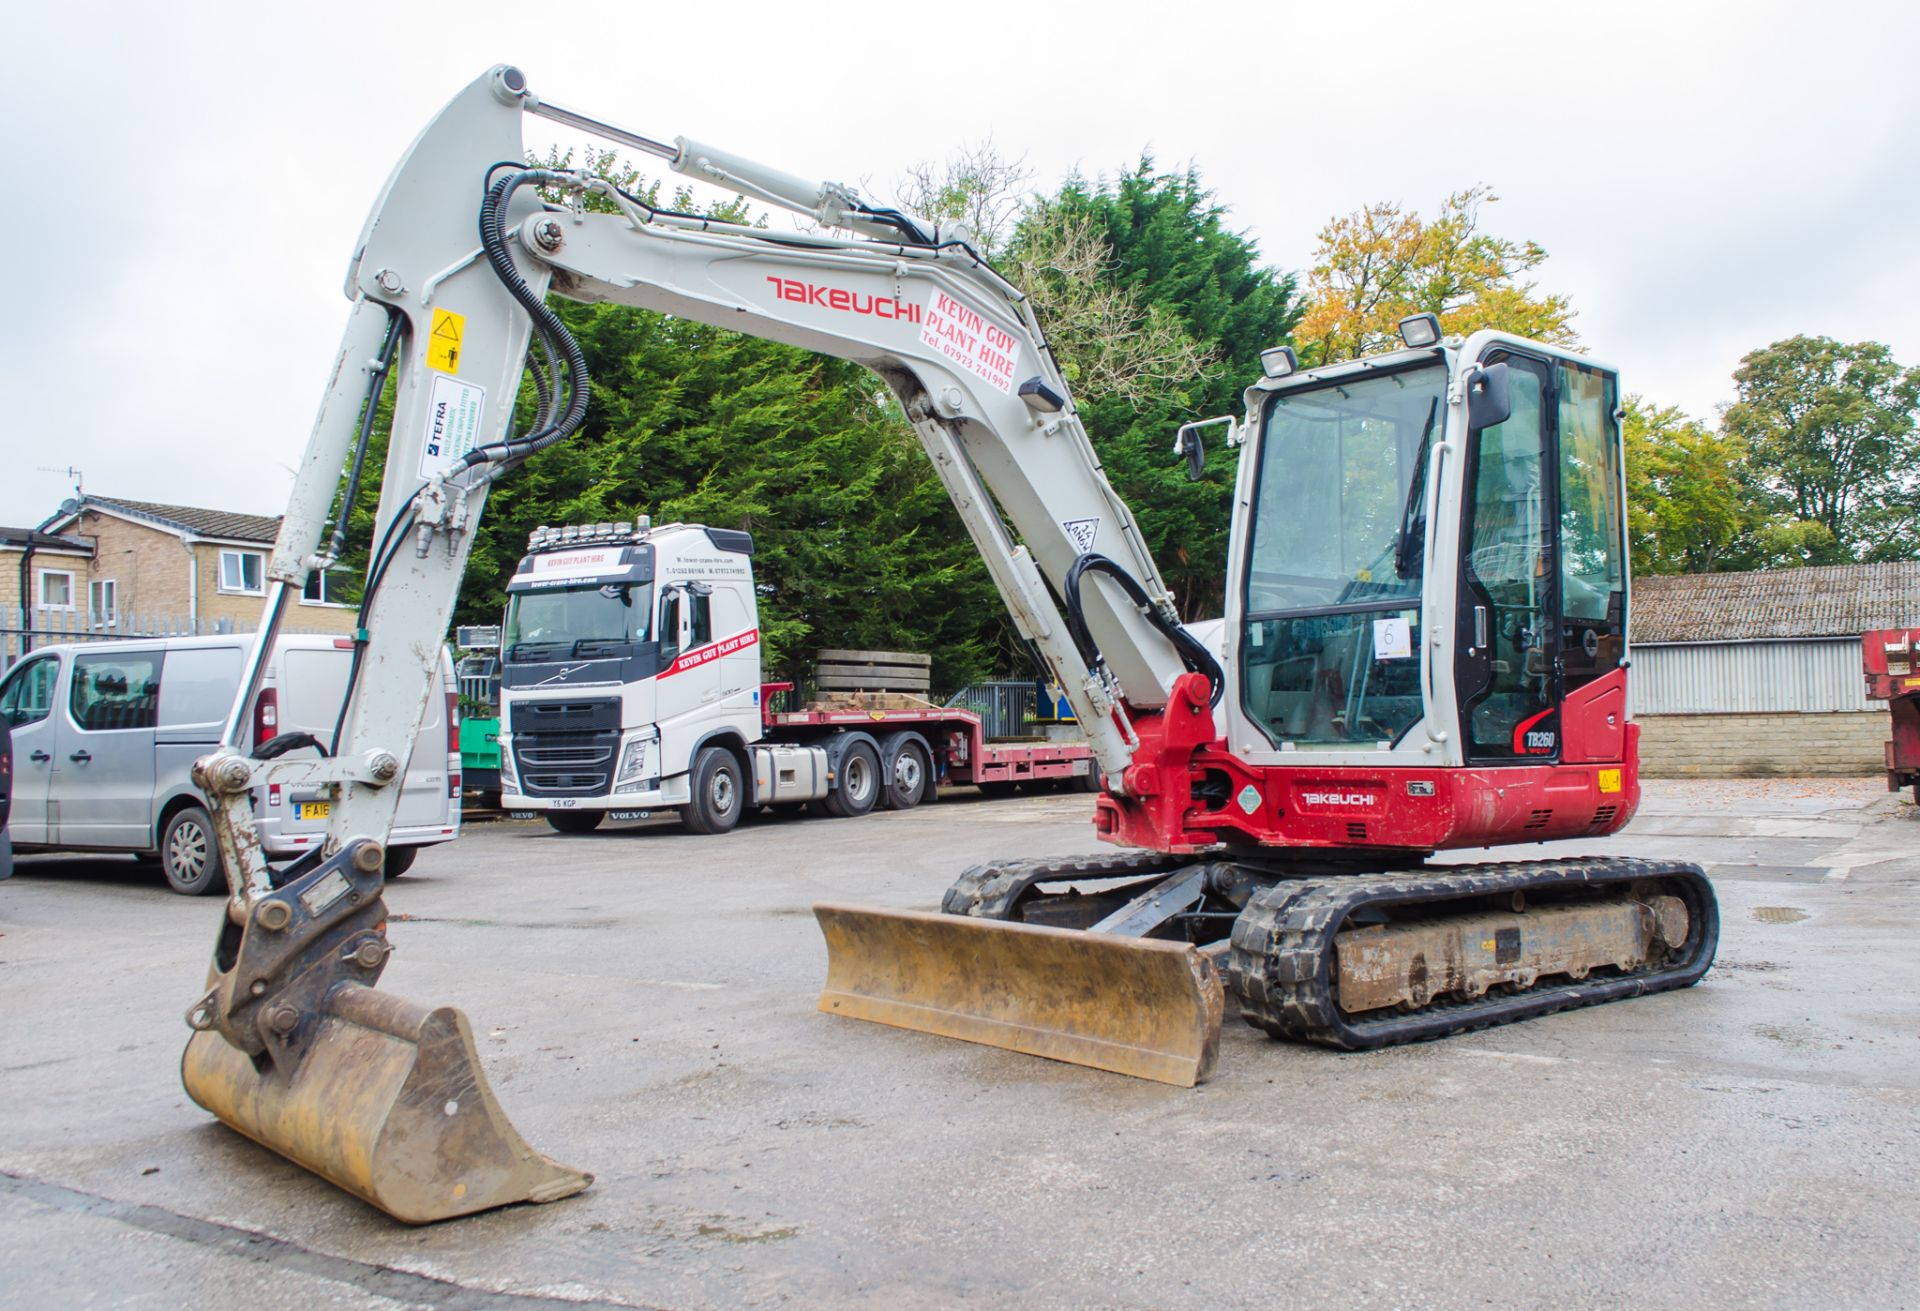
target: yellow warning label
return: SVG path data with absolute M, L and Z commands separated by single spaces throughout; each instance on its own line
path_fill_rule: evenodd
M 1912 677 L 1902 678 L 1902 687 L 1908 689 L 1920 687 L 1920 678 Z
M 433 312 L 426 359 L 429 366 L 451 374 L 458 374 L 464 331 L 464 316 L 448 310 L 436 308 Z
M 1598 790 L 1602 793 L 1618 793 L 1623 790 L 1622 769 L 1602 769 L 1597 772 L 1597 782 Z

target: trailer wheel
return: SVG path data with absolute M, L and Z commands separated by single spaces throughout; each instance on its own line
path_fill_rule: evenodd
M 838 763 L 836 785 L 822 803 L 824 812 L 837 817 L 859 817 L 873 810 L 879 799 L 881 788 L 880 764 L 878 754 L 871 743 L 860 741 L 851 744 L 842 752 Z
M 879 802 L 887 809 L 900 810 L 910 809 L 928 799 L 934 786 L 930 753 L 925 743 L 917 734 L 903 733 L 888 737 L 881 743 L 881 775 L 883 783 Z
M 599 826 L 604 816 L 604 812 L 596 809 L 584 810 L 552 810 L 545 812 L 546 822 L 555 830 L 564 834 L 583 834 L 591 832 Z
M 697 754 L 692 772 L 689 804 L 680 812 L 684 826 L 695 833 L 717 834 L 729 831 L 739 823 L 743 808 L 743 790 L 739 764 L 731 752 L 722 747 L 708 746 Z
M 995 799 L 1009 797 L 1015 794 L 1017 784 L 1011 780 L 993 780 L 980 782 L 976 785 L 984 797 Z

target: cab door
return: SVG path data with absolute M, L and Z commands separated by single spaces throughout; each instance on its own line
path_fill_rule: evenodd
M 1470 763 L 1548 762 L 1557 758 L 1559 741 L 1557 659 L 1560 640 L 1554 566 L 1554 493 L 1551 456 L 1551 367 L 1544 361 L 1495 349 L 1482 360 L 1483 366 L 1507 365 L 1511 411 L 1503 422 L 1472 432 L 1466 469 L 1455 662 L 1456 684 L 1466 755 Z
M 11 726 L 14 755 L 13 799 L 7 829 L 16 845 L 49 844 L 57 839 L 48 808 L 54 771 L 55 724 L 52 714 L 57 694 L 61 663 L 58 654 L 29 657 L 16 665 L 0 685 L 0 712 Z
M 1454 669 L 1469 763 L 1584 763 L 1622 760 L 1625 730 L 1626 547 L 1616 378 L 1580 361 L 1542 359 L 1496 348 L 1481 363 L 1507 365 L 1511 412 L 1506 420 L 1470 434 Z

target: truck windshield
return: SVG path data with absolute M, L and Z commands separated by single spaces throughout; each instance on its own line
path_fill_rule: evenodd
M 1396 740 L 1420 719 L 1419 666 L 1421 571 L 1427 526 L 1424 521 L 1425 477 L 1433 444 L 1444 436 L 1446 369 L 1438 363 L 1347 378 L 1274 398 L 1265 414 L 1255 518 L 1250 535 L 1242 648 L 1245 711 L 1279 744 L 1372 745 Z
M 603 586 L 586 586 L 511 594 L 507 608 L 503 638 L 505 660 L 512 662 L 626 654 L 623 648 L 648 640 L 653 588 L 647 583 L 626 583 Z

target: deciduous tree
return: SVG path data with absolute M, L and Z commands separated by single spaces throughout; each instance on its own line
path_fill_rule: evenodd
M 1448 336 L 1491 327 L 1563 346 L 1577 342 L 1571 304 L 1564 295 L 1542 292 L 1525 276 L 1543 264 L 1548 253 L 1535 242 L 1496 237 L 1482 228 L 1483 210 L 1499 198 L 1483 184 L 1447 196 L 1431 222 L 1397 203 L 1381 201 L 1329 222 L 1322 230 L 1306 289 L 1307 310 L 1295 331 L 1302 359 L 1316 366 L 1398 346 L 1397 323 L 1409 314 L 1434 312 Z

